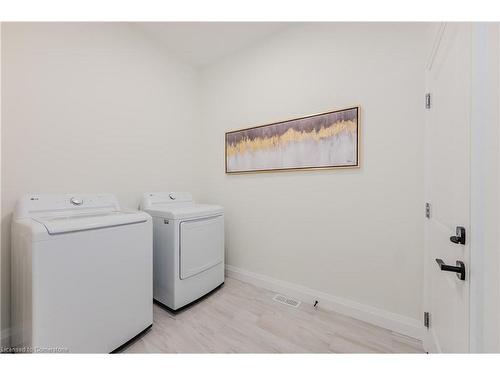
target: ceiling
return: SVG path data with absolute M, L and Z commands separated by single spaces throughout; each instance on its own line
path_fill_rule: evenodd
M 171 52 L 186 62 L 197 67 L 207 65 L 235 52 L 251 45 L 289 26 L 291 23 L 277 22 L 139 22 L 132 25 L 137 29 L 160 42 Z

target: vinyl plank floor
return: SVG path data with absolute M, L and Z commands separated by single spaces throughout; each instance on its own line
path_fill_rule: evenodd
M 154 306 L 154 323 L 152 329 L 123 349 L 123 353 L 423 353 L 422 342 L 331 311 L 327 311 L 304 304 L 295 309 L 272 300 L 276 293 L 227 277 L 224 286 L 191 306 L 177 313 L 173 313 L 156 304 Z

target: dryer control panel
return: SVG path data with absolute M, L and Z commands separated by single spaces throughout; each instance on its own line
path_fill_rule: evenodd
M 192 194 L 188 192 L 150 192 L 144 194 L 142 200 L 141 205 L 141 209 L 150 209 L 157 205 L 175 204 L 184 203 L 194 203 Z

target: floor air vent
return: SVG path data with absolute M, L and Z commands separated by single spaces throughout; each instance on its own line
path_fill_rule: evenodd
M 301 302 L 292 298 L 284 296 L 285 295 L 276 294 L 273 298 L 273 300 L 283 304 L 287 305 L 291 307 L 297 308 L 300 306 Z

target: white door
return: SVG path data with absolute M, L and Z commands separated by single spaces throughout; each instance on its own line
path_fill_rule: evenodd
M 451 23 L 442 26 L 438 34 L 433 57 L 428 66 L 427 84 L 431 97 L 431 108 L 427 111 L 426 134 L 426 202 L 430 203 L 430 218 L 426 219 L 425 300 L 425 310 L 430 313 L 430 326 L 424 340 L 424 347 L 431 352 L 469 352 L 469 286 L 470 260 L 468 235 L 470 227 L 470 184 L 469 180 L 470 146 L 471 60 L 471 25 Z M 459 267 L 458 261 L 465 265 L 465 279 L 461 280 L 451 267 Z M 457 227 L 463 227 L 465 231 L 465 244 L 461 244 L 456 233 Z

